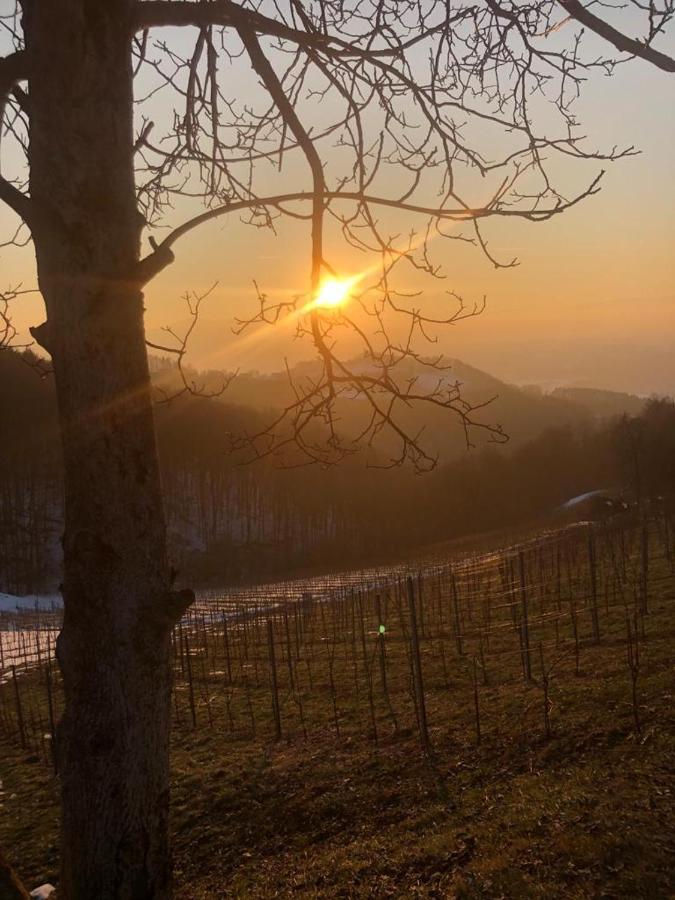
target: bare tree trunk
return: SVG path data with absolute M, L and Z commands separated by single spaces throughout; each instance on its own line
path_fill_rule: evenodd
M 168 828 L 168 746 L 170 711 L 170 632 L 188 597 L 170 593 L 163 514 L 143 326 L 143 297 L 136 273 L 142 220 L 136 209 L 133 162 L 130 0 L 55 0 L 26 3 L 24 22 L 30 65 L 30 190 L 37 212 L 33 227 L 40 285 L 47 307 L 47 323 L 33 332 L 52 355 L 64 452 L 65 504 L 64 561 L 64 625 L 56 649 L 64 680 L 66 703 L 58 737 L 62 778 L 62 828 L 60 896 L 67 900 L 170 897 Z

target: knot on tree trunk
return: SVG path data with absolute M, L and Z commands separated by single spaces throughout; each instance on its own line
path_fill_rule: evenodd
M 153 248 L 153 252 L 139 261 L 136 266 L 132 277 L 132 281 L 142 287 L 155 277 L 158 273 L 168 266 L 172 264 L 175 258 L 173 252 L 169 247 L 158 244 L 151 236 L 150 243 Z
M 30 333 L 36 343 L 49 353 L 52 354 L 52 343 L 50 337 L 50 330 L 48 322 L 45 322 L 40 325 L 29 328 Z
M 189 589 L 184 589 L 176 591 L 171 591 L 168 596 L 167 609 L 170 621 L 172 626 L 178 623 L 186 611 L 195 602 L 195 595 L 193 591 Z

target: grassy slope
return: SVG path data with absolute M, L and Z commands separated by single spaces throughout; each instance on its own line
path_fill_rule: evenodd
M 543 738 L 541 689 L 518 681 L 480 688 L 483 742 L 476 746 L 471 692 L 464 690 L 430 690 L 429 709 L 435 758 L 425 762 L 410 726 L 394 735 L 384 711 L 379 715 L 379 746 L 366 737 L 366 728 L 349 727 L 349 714 L 363 721 L 364 707 L 348 709 L 343 695 L 344 732 L 339 742 L 329 727 L 311 732 L 307 743 L 295 723 L 287 740 L 275 745 L 261 737 L 253 743 L 228 727 L 224 709 L 213 703 L 214 727 L 190 731 L 185 723 L 175 731 L 173 753 L 173 824 L 178 898 L 235 897 L 342 897 L 673 898 L 675 891 L 673 656 L 675 609 L 672 587 L 654 601 L 642 650 L 640 696 L 643 736 L 634 734 L 625 650 L 618 636 L 583 650 L 580 678 L 574 677 L 569 659 L 554 677 L 551 688 L 553 737 Z M 56 786 L 44 764 L 0 737 L 0 841 L 30 886 L 57 878 Z M 269 717 L 269 695 L 262 690 L 253 697 L 259 721 Z M 427 682 L 434 683 L 433 655 L 425 656 Z M 349 671 L 335 672 L 347 683 Z

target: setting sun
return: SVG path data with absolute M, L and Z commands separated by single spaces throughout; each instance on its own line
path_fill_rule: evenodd
M 358 278 L 343 279 L 331 278 L 324 281 L 321 286 L 313 305 L 316 307 L 328 308 L 332 308 L 340 306 L 349 298 L 351 290 Z

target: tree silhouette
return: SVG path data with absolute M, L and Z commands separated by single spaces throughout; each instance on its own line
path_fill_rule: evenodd
M 650 0 L 646 5 L 639 0 L 630 0 L 628 6 L 636 8 L 642 13 L 647 12 L 647 37 L 641 40 L 630 37 L 603 19 L 595 15 L 590 8 L 590 4 L 585 5 L 578 0 L 559 0 L 560 4 L 570 16 L 608 42 L 621 52 L 640 58 L 667 72 L 675 72 L 675 59 L 663 53 L 653 46 L 655 40 L 664 33 L 675 14 L 675 7 L 672 0 L 665 0 L 661 5 Z
M 321 364 L 320 376 L 295 382 L 296 400 L 274 427 L 248 437 L 255 455 L 284 454 L 291 445 L 305 458 L 331 463 L 353 450 L 339 429 L 339 402 L 359 397 L 369 411 L 361 438 L 368 443 L 387 428 L 399 437 L 401 459 L 424 468 L 434 463 L 399 414 L 412 404 L 433 404 L 456 414 L 470 430 L 474 412 L 436 358 L 430 362 L 439 377 L 431 391 L 399 374 L 401 365 L 419 357 L 418 341 L 433 340 L 433 329 L 475 310 L 461 302 L 439 319 L 425 314 L 421 304 L 396 292 L 394 271 L 403 265 L 436 277 L 431 238 L 472 241 L 494 265 L 514 265 L 493 255 L 486 234 L 492 220 L 546 221 L 598 191 L 602 170 L 569 197 L 555 186 L 555 159 L 612 161 L 631 150 L 590 150 L 573 113 L 573 102 L 589 74 L 611 72 L 614 61 L 584 55 L 580 37 L 558 29 L 565 10 L 582 18 L 578 5 L 541 0 L 526 5 L 415 0 L 285 0 L 281 2 L 157 0 L 23 0 L 0 19 L 8 50 L 0 62 L 3 169 L 0 197 L 18 216 L 17 243 L 30 231 L 47 316 L 31 333 L 52 358 L 62 439 L 65 495 L 64 622 L 57 649 L 67 702 L 59 733 L 62 781 L 61 895 L 67 898 L 169 897 L 171 890 L 168 830 L 169 647 L 171 630 L 193 598 L 192 592 L 173 590 L 168 562 L 143 321 L 143 286 L 172 261 L 185 233 L 222 215 L 241 214 L 254 226 L 273 227 L 280 216 L 308 221 L 308 295 L 297 300 L 297 327 L 313 341 Z M 315 303 L 322 280 L 331 270 L 329 229 L 379 262 L 376 276 L 357 290 L 353 308 L 326 310 Z M 203 211 L 167 232 L 157 232 L 181 196 L 204 201 Z M 367 366 L 353 367 L 340 354 L 336 334 L 348 328 L 362 340 Z M 400 240 L 381 218 L 388 211 L 417 220 L 416 233 Z M 255 102 L 232 97 L 242 70 L 254 71 L 259 89 Z M 659 14 L 650 2 L 645 9 L 656 36 L 673 11 L 668 3 Z M 328 442 L 316 443 L 309 424 L 319 416 L 329 431 Z M 285 314 L 261 297 L 260 321 Z M 399 339 L 389 325 L 393 315 L 407 321 L 407 337 Z M 298 157 L 297 177 L 285 173 Z M 157 91 L 167 100 L 158 111 Z

